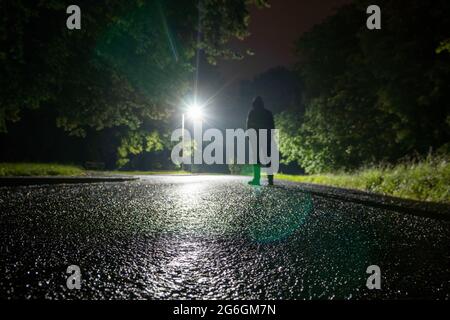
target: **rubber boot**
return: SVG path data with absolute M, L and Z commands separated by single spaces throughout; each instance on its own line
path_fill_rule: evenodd
M 254 178 L 247 184 L 252 185 L 260 186 L 261 168 L 259 164 L 255 164 L 253 167 L 254 174 Z
M 268 183 L 270 186 L 274 185 L 274 176 L 272 175 L 268 175 Z

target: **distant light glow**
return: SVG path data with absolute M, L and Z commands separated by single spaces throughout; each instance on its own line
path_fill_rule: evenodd
M 203 118 L 203 112 L 202 107 L 195 103 L 193 104 L 188 106 L 187 112 L 187 116 L 191 119 L 197 121 L 201 121 Z

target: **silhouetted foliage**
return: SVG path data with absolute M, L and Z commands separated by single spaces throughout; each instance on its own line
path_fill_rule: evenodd
M 392 1 L 382 0 L 377 3 L 382 9 L 382 30 L 369 31 L 366 27 L 365 10 L 370 2 L 363 1 L 341 8 L 337 13 L 302 37 L 297 44 L 297 73 L 304 86 L 305 113 L 300 109 L 289 111 L 278 117 L 278 127 L 282 129 L 280 147 L 286 161 L 296 161 L 309 172 L 320 172 L 354 168 L 384 161 L 392 162 L 411 153 L 426 154 L 432 148 L 437 149 L 450 141 L 450 55 L 444 52 L 450 28 L 450 3 L 446 0 L 427 2 L 418 0 L 408 1 Z
M 98 131 L 117 127 L 122 135 L 119 151 L 120 159 L 141 150 L 160 150 L 162 132 L 156 133 L 155 123 L 168 118 L 191 83 L 197 49 L 201 49 L 212 64 L 219 58 L 238 56 L 223 46 L 229 39 L 246 37 L 249 20 L 248 5 L 265 6 L 265 0 L 235 0 L 231 1 L 211 0 L 128 0 L 99 0 L 93 1 L 81 0 L 76 3 L 81 9 L 81 30 L 67 30 L 66 25 L 66 9 L 72 2 L 64 0 L 41 1 L 3 0 L 0 4 L 0 10 L 3 14 L 0 23 L 0 118 L 0 132 L 6 132 L 9 123 L 19 121 L 25 110 L 45 107 L 51 109 L 57 126 L 75 136 L 84 136 L 91 130 Z

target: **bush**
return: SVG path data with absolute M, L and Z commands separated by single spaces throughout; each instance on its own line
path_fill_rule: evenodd
M 449 156 L 429 156 L 425 159 L 419 160 L 409 160 L 395 166 L 382 166 L 362 169 L 352 173 L 321 174 L 305 176 L 300 176 L 278 175 L 276 178 L 299 182 L 320 184 L 368 191 L 403 198 L 425 201 L 441 202 L 450 203 L 450 165 Z
M 229 170 L 232 175 L 252 175 L 253 173 L 253 169 L 251 165 L 245 164 L 247 165 L 229 164 L 228 166 Z

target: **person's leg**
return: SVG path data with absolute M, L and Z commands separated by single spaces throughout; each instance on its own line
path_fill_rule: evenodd
M 261 170 L 261 166 L 259 164 L 255 164 L 254 166 L 253 164 L 253 170 L 254 176 L 253 180 L 249 182 L 249 184 L 254 185 L 260 185 Z
M 260 164 L 255 164 L 254 167 L 254 180 L 259 183 L 260 183 L 261 173 L 261 168 Z
M 273 185 L 274 183 L 274 175 L 270 175 L 269 173 L 268 177 L 268 181 L 269 185 Z

